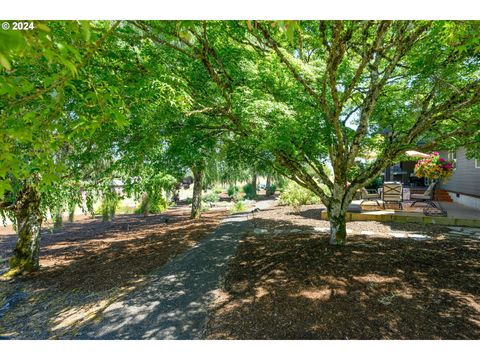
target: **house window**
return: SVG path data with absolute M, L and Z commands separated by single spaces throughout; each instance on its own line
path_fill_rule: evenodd
M 448 160 L 451 161 L 452 161 L 452 160 L 456 162 L 456 158 L 457 156 L 456 151 L 448 151 Z

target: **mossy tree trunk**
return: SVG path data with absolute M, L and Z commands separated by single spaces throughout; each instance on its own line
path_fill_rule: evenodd
M 55 210 L 54 219 L 54 229 L 58 229 L 62 227 L 63 225 L 62 209 L 57 209 Z
M 191 216 L 192 219 L 196 219 L 200 218 L 201 214 L 202 198 L 202 190 L 204 175 L 204 170 L 202 167 L 194 166 L 193 165 L 192 170 L 194 176 L 192 201 Z
M 71 223 L 75 222 L 74 221 L 76 205 L 74 204 L 69 207 L 68 217 L 68 221 Z
M 345 245 L 347 237 L 346 226 L 346 217 L 349 204 L 351 203 L 354 191 L 349 191 L 346 186 L 334 184 L 332 194 L 327 208 L 330 225 L 330 244 L 335 245 Z
M 252 176 L 251 182 L 252 190 L 252 195 L 254 199 L 257 195 L 257 175 L 256 171 L 253 171 Z
M 39 254 L 41 234 L 42 215 L 40 209 L 40 196 L 37 190 L 32 186 L 28 185 L 18 193 L 15 210 L 18 238 L 13 254 L 10 260 L 10 269 L 20 273 L 25 273 L 39 269 Z
M 347 237 L 346 226 L 346 210 L 341 209 L 339 208 L 334 210 L 331 208 L 329 212 L 330 232 L 330 238 L 329 243 L 332 245 L 344 245 L 346 241 Z

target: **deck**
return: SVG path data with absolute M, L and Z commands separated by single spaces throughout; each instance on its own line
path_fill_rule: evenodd
M 480 209 L 471 208 L 454 202 L 441 202 L 441 204 L 448 213 L 447 217 L 429 216 L 423 215 L 424 204 L 417 204 L 413 207 L 410 207 L 411 202 L 403 202 L 403 210 L 394 208 L 395 204 L 386 209 L 376 206 L 376 204 L 371 202 L 365 202 L 360 207 L 360 200 L 354 200 L 349 208 L 347 215 L 347 221 L 370 221 L 393 222 L 406 222 L 460 226 L 476 227 L 480 229 Z M 323 210 L 320 217 L 325 220 L 329 218 L 325 210 Z

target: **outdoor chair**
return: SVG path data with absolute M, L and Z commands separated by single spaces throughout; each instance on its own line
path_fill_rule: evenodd
M 432 182 L 423 194 L 411 194 L 410 199 L 413 200 L 411 207 L 412 207 L 418 202 L 423 202 L 428 204 L 432 203 L 434 195 L 435 188 L 436 186 L 436 182 Z
M 378 206 L 380 206 L 378 200 L 382 200 L 381 199 L 380 195 L 376 189 L 370 189 L 362 188 L 361 191 L 361 200 L 360 205 L 361 205 L 366 201 L 375 201 Z
M 383 206 L 385 209 L 385 204 L 388 203 L 398 203 L 399 207 L 403 210 L 403 204 L 402 206 L 403 196 L 403 185 L 400 183 L 384 183 L 383 188 L 382 194 Z

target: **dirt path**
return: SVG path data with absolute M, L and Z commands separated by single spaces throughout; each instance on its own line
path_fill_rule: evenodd
M 209 236 L 183 255 L 175 259 L 156 273 L 151 274 L 143 286 L 131 292 L 123 298 L 112 303 L 99 314 L 96 319 L 84 327 L 76 334 L 75 338 L 90 339 L 200 339 L 205 329 L 208 309 L 227 267 L 227 260 L 235 253 L 238 242 L 250 228 L 247 213 L 230 216 L 223 220 L 221 225 Z M 263 209 L 273 205 L 271 200 L 257 202 L 257 207 Z

